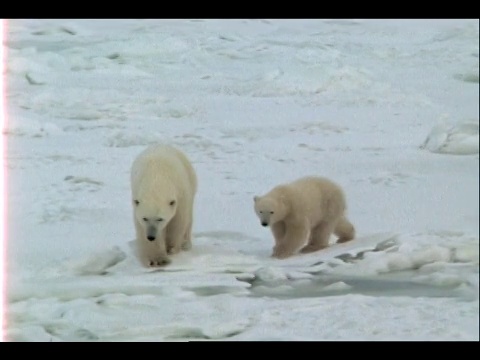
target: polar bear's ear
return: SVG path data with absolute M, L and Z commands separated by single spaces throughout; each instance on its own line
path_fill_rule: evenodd
M 254 196 L 253 199 L 255 203 L 259 198 L 259 196 Z
M 133 201 L 136 206 L 138 206 L 139 205 L 139 201 L 137 200 L 135 200 Z

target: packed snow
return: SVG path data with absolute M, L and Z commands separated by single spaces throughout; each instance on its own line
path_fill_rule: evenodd
M 4 39 L 6 95 L 5 154 L 7 189 L 6 295 L 4 340 L 8 341 L 206 341 L 479 340 L 479 20 L 145 20 L 73 20 L 17 19 L 5 21 Z M 172 256 L 172 264 L 157 268 L 144 268 L 136 257 L 129 177 L 131 162 L 147 145 L 159 142 L 177 146 L 189 156 L 198 175 L 199 187 L 195 201 L 192 250 Z M 274 240 L 268 228 L 261 227 L 253 209 L 253 197 L 304 175 L 327 176 L 341 185 L 347 195 L 348 215 L 357 230 L 356 240 L 339 244 L 311 254 L 299 254 L 283 260 L 270 258 Z

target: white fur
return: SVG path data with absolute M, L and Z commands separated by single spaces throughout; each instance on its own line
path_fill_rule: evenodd
M 340 186 L 325 178 L 311 176 L 299 179 L 291 183 L 277 186 L 265 195 L 254 197 L 254 208 L 262 226 L 270 226 L 275 240 L 272 257 L 285 258 L 291 256 L 303 245 L 301 252 L 305 253 L 319 250 L 328 246 L 330 236 L 333 232 L 339 237 L 338 242 L 345 242 L 354 238 L 355 230 L 353 226 L 346 217 L 346 202 L 344 193 Z
M 131 181 L 132 201 L 137 242 L 142 262 L 148 266 L 158 266 L 168 264 L 170 260 L 167 254 L 173 254 L 178 252 L 182 249 L 187 250 L 191 248 L 191 235 L 193 220 L 193 205 L 197 187 L 197 180 L 195 171 L 187 157 L 180 150 L 168 145 L 153 145 L 141 152 L 133 162 L 131 170 Z

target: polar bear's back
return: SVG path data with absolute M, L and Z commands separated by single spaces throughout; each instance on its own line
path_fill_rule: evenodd
M 291 182 L 288 186 L 305 194 L 309 195 L 328 196 L 326 195 L 338 196 L 343 198 L 344 196 L 342 188 L 336 183 L 329 179 L 324 177 L 312 176 L 307 176 Z
M 328 178 L 315 176 L 307 176 L 294 181 L 287 185 L 291 187 L 291 188 L 296 189 L 304 193 L 310 194 L 314 194 L 318 192 L 325 194 L 331 194 L 338 195 L 343 197 L 343 191 L 340 186 Z
M 131 172 L 131 177 L 132 191 L 135 197 L 135 192 L 139 189 L 150 191 L 155 188 L 161 188 L 161 185 L 167 182 L 181 188 L 184 191 L 193 193 L 191 195 L 195 194 L 197 187 L 197 179 L 193 168 L 189 160 L 184 153 L 174 147 L 169 145 L 160 144 L 150 146 L 140 153 L 135 159 L 132 165 Z
M 338 212 L 343 213 L 346 209 L 346 201 L 344 193 L 341 187 L 334 182 L 324 177 L 310 176 L 306 176 L 283 186 L 291 193 L 290 198 L 295 199 L 292 205 L 296 212 L 298 212 L 302 209 L 312 214 L 313 217 L 320 217 L 316 215 L 317 211 L 322 214 L 321 217 L 325 217 L 331 212 L 336 213 Z

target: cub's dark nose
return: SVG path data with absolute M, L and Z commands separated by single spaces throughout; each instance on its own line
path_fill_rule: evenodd
M 150 242 L 151 241 L 155 240 L 155 237 L 153 236 L 147 236 L 147 238 Z
M 268 226 L 268 223 L 264 222 L 262 222 L 261 225 L 265 227 Z

